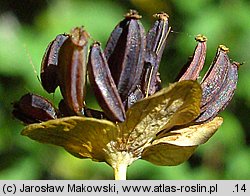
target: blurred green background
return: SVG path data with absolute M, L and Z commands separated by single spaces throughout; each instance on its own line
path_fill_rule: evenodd
M 211 138 L 209 142 L 199 147 L 195 154 L 186 162 L 178 166 L 172 167 L 157 166 L 142 160 L 137 161 L 128 168 L 128 179 L 250 179 L 250 92 L 249 88 L 250 82 L 250 54 L 249 50 L 250 44 L 250 0 L 194 0 L 190 1 L 182 0 L 136 0 L 112 1 L 105 0 L 101 1 L 53 0 L 24 0 L 20 1 L 14 0 L 4 1 L 0 2 L 0 179 L 113 179 L 112 169 L 104 163 L 97 163 L 90 160 L 83 160 L 75 158 L 59 147 L 41 144 L 20 135 L 23 125 L 11 116 L 12 103 L 28 92 L 34 92 L 48 98 L 57 104 L 60 98 L 59 90 L 53 95 L 47 94 L 42 88 L 37 77 L 39 75 L 41 58 L 49 42 L 54 39 L 57 34 L 67 32 L 75 26 L 83 25 L 93 38 L 101 42 L 104 46 L 115 25 L 121 20 L 128 9 L 137 9 L 143 17 L 142 22 L 147 31 L 153 22 L 152 14 L 165 10 L 170 16 L 170 22 L 173 31 L 169 36 L 167 45 L 160 68 L 161 76 L 164 85 L 171 83 L 187 60 L 192 54 L 196 44 L 194 40 L 195 35 L 202 33 L 208 37 L 208 48 L 205 71 L 212 61 L 218 45 L 223 44 L 230 48 L 229 56 L 233 60 L 246 63 L 240 67 L 238 87 L 232 101 L 225 111 L 220 114 L 224 117 L 224 123 L 217 133 Z M 95 108 L 96 105 L 89 94 L 87 98 L 87 103 Z

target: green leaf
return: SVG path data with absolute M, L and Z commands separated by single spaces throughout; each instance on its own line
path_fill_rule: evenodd
M 23 129 L 22 134 L 40 142 L 52 144 L 64 147 L 70 153 L 79 158 L 91 158 L 95 160 L 101 161 L 105 161 L 105 154 L 104 150 L 107 146 L 109 142 L 116 138 L 118 133 L 116 125 L 110 121 L 91 118 L 73 116 L 71 117 L 62 118 L 41 123 L 33 124 L 27 126 Z
M 158 165 L 176 165 L 180 164 L 188 159 L 193 153 L 197 146 L 202 144 L 209 140 L 220 126 L 224 120 L 220 117 L 217 117 L 210 122 L 198 125 L 194 125 L 179 129 L 168 132 L 159 139 L 153 140 L 152 145 L 146 148 L 145 149 L 142 154 L 142 159 L 143 159 Z
M 176 125 L 183 125 L 188 123 L 195 119 L 199 115 L 200 111 L 200 107 L 201 91 L 200 85 L 195 81 L 188 80 L 190 81 L 183 81 L 172 84 L 167 88 L 165 88 L 153 95 L 136 103 L 127 111 L 126 115 L 127 115 L 125 123 L 120 123 L 119 126 L 123 135 L 127 145 L 132 149 L 136 149 L 145 145 L 149 142 L 154 138 L 155 138 L 157 133 L 164 129 L 168 129 Z

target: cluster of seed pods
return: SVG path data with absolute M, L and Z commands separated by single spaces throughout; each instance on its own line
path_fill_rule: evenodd
M 15 103 L 13 113 L 15 117 L 27 124 L 35 123 L 63 117 L 76 115 L 110 120 L 114 122 L 123 122 L 126 118 L 126 111 L 136 102 L 157 92 L 161 87 L 160 73 L 158 72 L 161 59 L 166 43 L 166 39 L 170 31 L 168 20 L 168 15 L 165 13 L 160 13 L 153 15 L 156 19 L 150 30 L 146 34 L 143 26 L 140 21 L 141 16 L 134 10 L 130 10 L 125 17 L 113 30 L 107 42 L 105 49 L 103 51 L 100 43 L 96 41 L 91 45 L 89 50 L 88 44 L 90 36 L 82 27 L 76 27 L 68 34 L 60 34 L 48 45 L 41 63 L 41 83 L 44 89 L 49 93 L 54 93 L 57 87 L 59 87 L 63 98 L 60 102 L 57 108 L 48 100 L 38 95 L 30 93 L 23 96 L 19 101 Z M 239 63 L 235 62 L 231 63 L 227 54 L 229 49 L 222 45 L 218 49 L 215 59 L 201 82 L 201 86 L 203 91 L 201 105 L 201 114 L 196 120 L 197 123 L 201 123 L 211 120 L 222 110 L 227 106 L 233 96 L 238 79 L 238 71 Z M 206 37 L 199 35 L 196 38 L 197 44 L 193 56 L 183 68 L 175 81 L 188 80 L 197 80 L 204 65 L 206 53 Z M 85 103 L 87 75 L 98 102 L 103 111 L 99 111 L 88 108 Z
M 201 109 L 201 113 L 199 117 L 194 122 L 200 123 L 212 120 L 213 118 L 217 116 L 220 111 L 224 110 L 231 100 L 235 92 L 238 80 L 238 69 L 241 64 L 235 61 L 231 63 L 228 55 L 229 49 L 223 45 L 219 45 L 216 55 L 212 63 L 202 79 L 201 83 L 202 92 Z M 178 81 L 185 80 L 197 80 L 202 69 L 204 65 L 206 53 L 206 44 L 207 38 L 201 35 L 197 35 L 196 39 L 198 43 L 196 47 L 193 55 L 189 62 L 184 66 L 176 80 Z

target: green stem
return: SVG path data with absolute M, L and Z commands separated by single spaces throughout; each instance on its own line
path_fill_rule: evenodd
M 125 164 L 120 163 L 122 164 L 117 164 L 116 167 L 113 168 L 114 172 L 115 180 L 126 180 L 127 166 L 129 165 Z
M 133 157 L 132 153 L 131 153 L 124 151 L 109 151 L 111 152 L 107 153 L 107 157 L 106 160 L 109 165 L 113 168 L 115 180 L 126 180 L 127 167 L 133 162 L 138 159 L 137 157 Z

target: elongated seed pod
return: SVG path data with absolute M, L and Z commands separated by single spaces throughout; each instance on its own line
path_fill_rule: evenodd
M 82 115 L 87 116 L 85 117 L 90 117 L 100 119 L 107 119 L 106 115 L 101 111 L 96 110 L 89 108 L 88 109 L 85 105 Z M 62 99 L 59 103 L 58 107 L 59 107 L 60 118 L 61 117 L 71 116 L 74 115 L 74 111 L 73 113 L 68 106 L 67 108 L 67 105 L 66 105 L 64 100 Z
M 155 93 L 158 87 L 157 86 L 157 75 L 161 58 L 164 50 L 165 49 L 166 41 L 168 35 L 170 31 L 170 28 L 168 22 L 168 18 L 169 16 L 165 13 L 160 13 L 156 14 L 153 16 L 157 19 L 150 30 L 148 32 L 146 38 L 146 52 L 144 65 L 142 83 L 142 87 L 145 95 L 148 96 Z
M 129 94 L 126 104 L 124 104 L 127 110 L 129 108 L 135 103 L 141 99 L 144 98 L 144 95 L 140 88 L 140 86 L 138 86 L 135 91 Z
M 46 99 L 38 95 L 32 94 L 33 93 L 28 93 L 21 97 L 21 98 L 18 102 L 14 103 L 14 108 L 12 112 L 15 117 L 20 120 L 26 124 L 41 122 L 57 118 L 57 111 L 54 107 L 52 103 Z
M 197 35 L 195 39 L 198 43 L 197 44 L 193 55 L 190 60 L 186 63 L 180 72 L 176 79 L 176 81 L 189 80 L 197 80 L 201 71 L 203 67 L 205 62 L 206 52 L 207 46 L 206 48 L 206 43 L 207 39 L 205 36 L 201 35 Z
M 230 66 L 230 62 L 227 52 L 228 54 L 229 49 L 223 45 L 220 45 L 217 51 L 216 57 L 215 58 L 212 64 L 209 69 L 206 73 L 201 82 L 201 86 L 203 91 L 202 95 L 201 108 L 201 112 L 205 110 L 206 109 L 205 105 L 220 91 L 221 86 L 226 78 L 227 77 L 227 73 Z
M 146 48 L 146 59 L 145 59 L 146 61 L 149 54 L 155 53 L 157 57 L 157 62 L 158 64 L 161 59 L 162 55 L 166 45 L 166 40 L 169 34 L 171 28 L 169 27 L 168 20 L 169 16 L 165 13 L 163 12 L 162 12 L 152 15 L 157 19 L 150 30 L 148 32 L 146 38 L 147 43 Z
M 87 32 L 81 27 L 75 27 L 71 32 L 69 37 L 63 44 L 60 49 L 59 54 L 59 69 L 58 73 L 59 77 L 59 83 L 60 89 L 66 105 L 77 115 L 82 115 L 83 113 L 84 104 L 86 87 L 86 78 L 87 64 L 88 40 L 89 36 Z
M 123 102 L 128 97 L 129 93 L 133 92 L 138 84 L 139 84 L 142 72 L 144 59 L 146 42 L 145 39 L 145 32 L 143 27 L 139 20 L 141 18 L 136 11 L 130 9 L 130 12 L 125 15 L 125 19 L 118 24 L 113 31 L 108 41 L 104 52 L 110 68 L 111 73 L 117 87 L 119 93 Z
M 89 108 L 88 109 L 85 105 L 82 115 L 87 116 L 85 117 L 90 117 L 100 119 L 107 119 L 106 115 L 101 111 L 96 110 Z M 71 116 L 75 114 L 70 110 L 71 109 L 66 106 L 68 105 L 66 105 L 64 100 L 60 100 L 58 108 L 59 106 L 60 117 Z
M 69 108 L 70 107 L 66 104 L 64 99 L 62 99 L 59 103 L 58 105 L 59 115 L 61 117 L 73 116 L 77 114 Z M 84 113 L 81 114 L 84 115 Z
M 107 119 L 107 118 L 104 112 L 89 108 L 85 107 L 84 110 L 84 112 L 85 116 L 99 119 Z
M 91 47 L 89 56 L 88 65 L 88 70 L 90 83 L 93 89 L 98 102 L 101 107 L 108 118 L 113 121 L 119 121 L 121 122 L 125 120 L 125 111 L 119 94 L 117 88 L 113 79 L 107 63 L 107 61 L 102 51 L 98 42 L 95 42 Z
M 58 56 L 60 48 L 69 36 L 65 34 L 60 34 L 51 42 L 49 44 L 46 50 L 41 63 L 41 72 L 40 70 L 41 83 L 44 89 L 49 93 L 54 93 L 59 84 L 58 77 Z
M 203 122 L 212 120 L 215 116 L 216 117 L 219 112 L 224 110 L 225 108 L 230 102 L 235 92 L 237 84 L 238 78 L 238 69 L 240 64 L 236 62 L 231 63 L 233 64 L 230 63 L 229 69 L 227 73 L 226 78 L 223 83 L 219 91 L 216 95 L 214 95 L 212 99 L 208 104 L 209 108 L 208 106 L 205 111 L 196 119 L 196 122 Z

